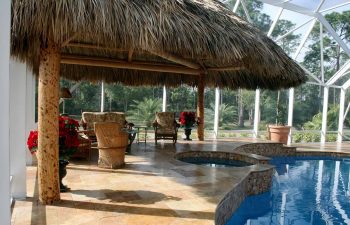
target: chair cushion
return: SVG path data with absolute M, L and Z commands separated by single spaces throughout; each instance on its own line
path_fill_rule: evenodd
M 93 130 L 94 128 L 94 123 L 99 122 L 117 122 L 120 126 L 124 127 L 125 123 L 125 114 L 121 112 L 83 112 L 82 117 L 83 122 L 86 123 L 87 127 L 85 127 L 89 130 Z
M 175 117 L 175 116 L 173 112 L 157 112 L 156 114 L 157 130 L 157 134 L 172 135 L 176 134 L 176 130 L 174 125 Z
M 170 128 L 161 128 L 157 129 L 157 134 L 166 134 L 171 135 L 176 134 L 176 130 L 174 128 L 168 129 Z

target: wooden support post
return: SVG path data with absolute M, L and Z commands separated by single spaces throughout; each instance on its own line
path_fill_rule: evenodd
M 204 80 L 204 76 L 202 73 L 198 78 L 197 97 L 198 95 L 197 108 L 197 114 L 199 121 L 197 132 L 198 138 L 200 141 L 204 141 L 204 87 L 205 89 Z
M 38 173 L 39 195 L 39 200 L 44 204 L 51 204 L 55 201 L 60 200 L 59 177 L 58 167 L 59 155 L 59 147 L 58 143 L 59 129 L 58 122 L 59 110 L 58 106 L 59 100 L 59 84 L 60 62 L 60 48 L 52 40 L 48 40 L 47 43 L 43 43 L 40 50 L 39 80 L 38 97 L 38 130 L 39 134 L 38 143 L 38 151 L 37 155 L 38 161 Z

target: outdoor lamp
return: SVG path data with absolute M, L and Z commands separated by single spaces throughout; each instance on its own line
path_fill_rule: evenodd
M 70 88 L 61 88 L 60 91 L 60 98 L 62 99 L 63 103 L 63 110 L 62 114 L 64 115 L 66 114 L 65 111 L 65 99 L 73 98 L 72 97 L 72 95 L 69 89 Z

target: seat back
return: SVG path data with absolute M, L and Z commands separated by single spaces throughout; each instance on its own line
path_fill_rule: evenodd
M 157 112 L 156 115 L 156 121 L 158 125 L 158 127 L 162 130 L 172 130 L 174 129 L 175 113 L 173 112 Z
M 97 122 L 94 124 L 94 128 L 97 139 L 99 149 L 100 148 L 123 148 L 127 146 L 128 144 L 128 133 L 122 130 L 123 127 L 120 124 L 116 122 Z
M 121 112 L 83 112 L 82 115 L 82 120 L 86 125 L 86 129 L 91 130 L 95 129 L 94 128 L 94 123 L 99 122 L 114 122 L 118 123 L 121 127 L 124 127 L 126 121 L 125 118 L 125 114 Z

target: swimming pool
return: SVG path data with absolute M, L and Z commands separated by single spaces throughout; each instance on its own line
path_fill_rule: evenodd
M 245 199 L 226 225 L 240 225 L 245 224 L 249 225 L 264 224 L 293 224 L 297 225 L 310 224 L 320 225 L 325 224 L 350 224 L 350 159 L 334 160 L 330 158 L 280 157 L 271 160 L 271 164 L 276 165 L 276 170 L 271 191 L 259 195 L 251 196 Z

